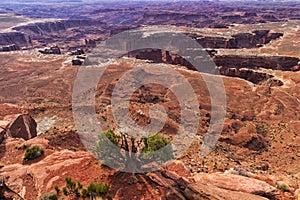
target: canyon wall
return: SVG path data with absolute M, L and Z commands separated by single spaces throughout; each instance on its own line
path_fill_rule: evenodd
M 216 70 L 222 75 L 241 78 L 251 82 L 255 84 L 267 84 L 271 86 L 280 86 L 284 84 L 281 81 L 276 79 L 271 75 L 267 73 L 254 71 L 259 68 L 292 71 L 299 70 L 299 59 L 294 57 L 278 56 L 251 56 L 229 55 L 213 55 L 213 60 L 216 64 Z M 149 60 L 156 63 L 165 63 L 183 66 L 191 70 L 196 70 L 194 66 L 185 59 L 175 54 L 173 54 L 167 51 L 163 51 L 159 49 L 145 49 L 143 50 L 138 50 L 128 53 L 127 57 L 132 57 L 143 60 Z
M 232 36 L 231 38 L 219 37 L 213 37 L 198 35 L 197 34 L 185 33 L 189 36 L 197 40 L 198 43 L 202 45 L 203 48 L 225 48 L 230 49 L 251 48 L 255 48 L 260 47 L 263 45 L 267 44 L 273 40 L 277 39 L 283 36 L 283 34 L 281 33 L 272 33 L 268 30 L 257 30 L 250 33 L 241 33 L 233 35 Z
M 294 71 L 298 70 L 297 66 L 299 65 L 300 61 L 297 57 L 279 56 L 258 56 L 236 55 L 214 55 L 212 58 L 215 63 L 218 67 L 222 66 L 224 69 L 233 68 L 244 68 L 253 69 L 264 68 L 268 69 L 290 71 Z M 194 70 L 195 68 L 183 58 L 177 55 L 164 51 L 157 49 L 145 49 L 143 50 L 138 50 L 128 53 L 128 57 L 132 57 L 143 60 L 149 60 L 155 62 L 163 62 L 171 64 L 180 65 L 184 66 L 190 69 Z
M 297 66 L 299 65 L 299 59 L 295 57 L 281 56 L 255 56 L 233 55 L 218 55 L 213 57 L 213 59 L 217 66 L 221 66 L 225 68 L 244 68 L 255 69 L 262 68 L 278 70 L 290 71 L 297 70 Z
M 27 33 L 27 34 L 32 35 L 47 35 L 61 31 L 64 31 L 70 28 L 78 27 L 95 26 L 105 26 L 106 24 L 100 21 L 90 20 L 60 20 L 62 21 L 48 22 L 31 24 L 15 27 L 14 30 Z
M 32 45 L 31 37 L 28 35 L 23 33 L 17 32 L 10 32 L 6 33 L 0 33 L 0 47 L 1 45 L 3 50 L 3 45 L 4 46 L 15 45 L 19 47 L 27 47 L 31 45 Z M 9 48 L 8 48 L 4 47 L 4 49 L 11 49 Z
M 234 68 L 226 68 L 220 67 L 219 69 L 219 73 L 226 76 L 233 77 L 241 78 L 245 80 L 249 81 L 255 84 L 266 84 L 270 86 L 282 86 L 283 84 L 283 82 L 277 79 L 275 79 L 273 75 L 266 73 L 262 72 L 258 72 L 254 70 L 244 68 L 240 69 Z

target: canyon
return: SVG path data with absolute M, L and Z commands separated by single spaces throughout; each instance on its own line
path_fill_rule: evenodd
M 121 200 L 132 199 L 215 199 L 300 200 L 299 148 L 300 106 L 299 102 L 300 68 L 300 6 L 299 2 L 273 1 L 234 2 L 228 1 L 167 1 L 93 2 L 67 1 L 46 3 L 29 1 L 25 3 L 16 1 L 0 3 L 0 152 L 0 199 L 8 200 L 15 199 L 25 200 L 40 199 L 46 194 L 55 194 L 58 199 L 87 199 L 83 196 L 65 195 L 62 190 L 66 185 L 65 179 L 68 175 L 86 189 L 91 182 L 110 184 L 109 192 L 112 198 Z M 119 120 L 132 120 L 136 126 L 148 126 L 152 121 L 164 123 L 159 133 L 170 140 L 176 139 L 181 127 L 183 113 L 180 102 L 173 90 L 184 86 L 183 80 L 190 84 L 194 94 L 187 94 L 188 90 L 178 93 L 189 103 L 194 95 L 197 100 L 196 109 L 186 115 L 188 125 L 197 116 L 197 129 L 190 145 L 180 156 L 155 171 L 133 174 L 105 166 L 85 144 L 85 138 L 74 120 L 74 93 L 78 92 L 78 74 L 88 65 L 87 69 L 94 68 L 88 63 L 104 41 L 118 34 L 141 27 L 145 32 L 144 37 L 161 33 L 165 31 L 184 34 L 203 47 L 200 51 L 206 51 L 214 68 L 215 74 L 200 73 L 187 59 L 173 52 L 155 48 L 137 49 L 109 59 L 101 68 L 105 69 L 95 86 L 94 102 L 95 116 L 102 131 L 120 131 Z M 225 115 L 221 133 L 212 139 L 215 143 L 207 154 L 202 148 L 209 131 L 214 107 L 211 94 L 217 86 L 213 81 L 215 77 L 223 81 L 226 100 Z M 128 106 L 129 118 L 113 111 L 116 98 L 121 103 L 127 96 L 130 100 Z M 44 152 L 33 160 L 24 160 L 25 152 L 38 144 Z M 124 83 L 132 86 L 149 79 L 155 82 L 161 79 L 169 88 L 153 82 L 137 88 L 130 95 Z M 151 110 L 154 105 L 163 108 L 166 114 L 165 120 L 158 115 L 152 116 Z M 87 86 L 97 72 L 91 74 L 81 84 Z M 79 118 L 82 122 L 91 116 L 87 113 Z M 181 78 L 169 75 L 171 71 L 176 72 Z M 89 139 L 101 134 L 93 132 Z M 119 86 L 120 92 L 114 92 Z M 158 163 L 147 163 L 154 166 Z

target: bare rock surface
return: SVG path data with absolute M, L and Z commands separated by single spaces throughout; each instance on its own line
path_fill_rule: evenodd
M 66 150 L 59 152 L 55 152 L 46 157 L 42 160 L 38 162 L 34 163 L 30 165 L 16 164 L 6 166 L 0 170 L 1 177 L 7 177 L 7 183 L 10 187 L 24 198 L 25 196 L 30 195 L 26 192 L 32 189 L 28 187 L 34 187 L 40 197 L 47 189 L 52 190 L 54 186 L 53 183 L 56 178 L 53 174 L 60 171 L 62 174 L 62 170 L 70 168 L 74 168 L 84 165 L 88 160 L 92 159 L 91 153 L 85 152 L 74 152 Z M 30 177 L 32 185 L 27 185 L 25 177 Z
M 234 191 L 246 192 L 247 193 L 258 195 L 268 198 L 275 199 L 277 199 L 279 192 L 276 188 L 263 181 L 252 178 L 242 176 L 233 174 L 219 173 L 210 174 L 200 173 L 201 174 L 197 174 L 194 178 L 197 184 L 198 183 L 209 185 L 211 185 L 224 189 Z
M 251 200 L 266 200 L 269 198 L 265 198 L 260 196 L 247 193 L 239 191 L 235 191 L 223 189 L 212 185 L 208 185 L 199 183 L 193 183 L 195 184 L 190 184 L 184 191 L 185 196 L 189 199 L 198 200 Z

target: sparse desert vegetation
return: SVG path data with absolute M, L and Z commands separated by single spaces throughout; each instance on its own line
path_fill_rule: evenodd
M 44 148 L 40 146 L 35 146 L 28 148 L 25 153 L 23 157 L 23 160 L 26 161 L 32 160 L 37 158 L 43 155 L 44 153 Z

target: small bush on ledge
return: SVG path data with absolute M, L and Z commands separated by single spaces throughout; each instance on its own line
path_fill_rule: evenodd
M 102 197 L 102 198 L 106 197 L 109 193 L 108 194 L 110 187 L 110 185 L 109 184 L 97 183 L 91 183 L 87 188 L 87 192 L 88 192 L 87 196 L 89 196 L 93 198 L 96 197 Z
M 23 157 L 23 161 L 25 161 L 32 160 L 41 156 L 44 154 L 44 149 L 40 146 L 34 146 L 30 148 L 26 150 L 26 151 Z
M 71 195 L 72 196 L 76 196 L 76 199 L 80 198 L 85 199 L 95 200 L 98 199 L 107 200 L 111 200 L 113 195 L 109 194 L 110 185 L 109 184 L 99 183 L 90 183 L 87 188 L 84 188 L 82 184 L 78 181 L 76 185 L 76 182 L 71 177 L 67 176 L 65 179 L 66 183 L 66 186 L 62 188 L 62 194 L 67 197 L 67 196 Z M 57 196 L 60 196 L 59 192 L 60 190 L 58 186 L 53 187 L 57 191 Z
M 56 194 L 52 193 L 50 194 L 45 194 L 38 200 L 57 200 L 58 199 Z

